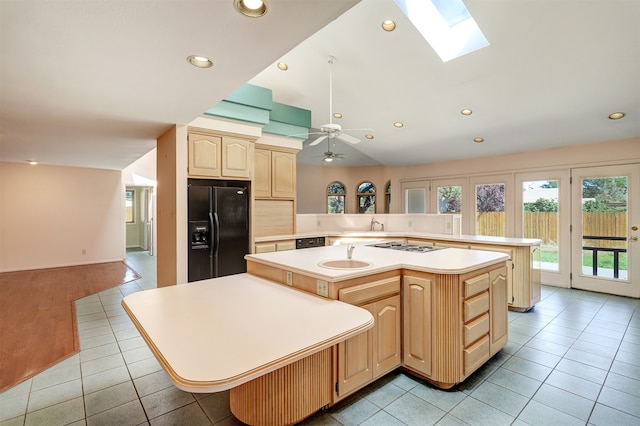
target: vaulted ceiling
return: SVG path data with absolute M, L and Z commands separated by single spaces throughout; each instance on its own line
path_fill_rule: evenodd
M 343 113 L 342 128 L 375 128 L 374 140 L 363 139 L 365 131 L 346 132 L 364 140 L 355 146 L 339 142 L 329 148 L 348 157 L 339 166 L 382 164 L 392 167 L 477 157 L 640 136 L 640 0 L 556 1 L 464 0 L 491 45 L 444 64 L 392 0 L 270 0 L 271 11 L 264 19 L 246 18 L 233 9 L 233 0 L 195 1 L 0 1 L 0 160 L 9 161 L 37 160 L 49 164 L 121 169 L 154 147 L 155 139 L 173 124 L 186 124 L 246 82 L 272 89 L 275 101 L 311 110 L 314 128 L 329 122 L 329 54 L 338 58 L 333 67 L 333 111 Z M 318 165 L 327 143 L 309 147 L 306 141 L 298 161 Z M 191 53 L 212 57 L 214 68 L 196 69 L 185 61 Z M 380 28 L 383 19 L 395 19 L 398 29 L 387 33 Z M 623 119 L 612 121 L 607 115 L 619 111 L 627 113 Z M 288 71 L 277 70 L 276 62 L 288 63 Z M 469 117 L 459 114 L 466 107 L 474 111 Z M 392 125 L 398 120 L 405 124 L 399 129 Z M 483 143 L 472 142 L 475 137 L 485 138 Z

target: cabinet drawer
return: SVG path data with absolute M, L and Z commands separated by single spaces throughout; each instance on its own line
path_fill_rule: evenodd
M 400 276 L 386 279 L 360 285 L 344 288 L 339 291 L 339 300 L 350 304 L 359 305 L 374 300 L 400 293 Z
M 467 376 L 489 359 L 489 352 L 490 346 L 489 337 L 485 336 L 484 338 L 464 350 L 464 375 Z
M 485 273 L 478 276 L 468 279 L 464 281 L 464 297 L 468 298 L 482 292 L 487 290 L 489 287 L 489 273 Z
M 296 249 L 296 245 L 295 240 L 290 240 L 292 241 L 286 241 L 276 242 L 276 250 L 279 251 L 293 250 Z
M 464 325 L 464 346 L 466 347 L 477 340 L 481 337 L 489 332 L 489 315 L 486 313 L 476 319 Z
M 486 312 L 489 310 L 489 297 L 488 292 L 485 292 L 464 301 L 464 322 L 469 321 Z
M 275 243 L 256 243 L 254 247 L 254 252 L 257 254 L 261 253 L 274 252 L 276 251 L 276 247 Z

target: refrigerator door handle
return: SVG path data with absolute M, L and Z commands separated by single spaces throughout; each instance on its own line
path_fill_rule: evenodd
M 210 219 L 212 223 L 212 229 L 214 233 L 215 231 L 215 240 L 212 246 L 213 252 L 211 253 L 215 255 L 218 253 L 219 243 L 219 220 L 217 212 L 214 212 L 213 215 L 210 213 Z

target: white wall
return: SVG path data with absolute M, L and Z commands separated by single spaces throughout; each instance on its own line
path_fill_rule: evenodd
M 0 272 L 97 263 L 124 259 L 124 201 L 121 171 L 109 170 L 12 163 L 0 163 Z

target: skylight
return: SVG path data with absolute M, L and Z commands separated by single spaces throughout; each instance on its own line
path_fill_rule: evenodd
M 395 0 L 397 4 L 444 62 L 454 59 L 485 47 L 489 44 L 466 7 L 462 0 Z

